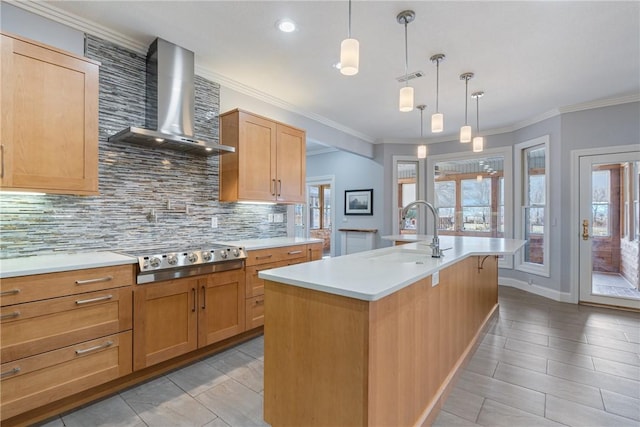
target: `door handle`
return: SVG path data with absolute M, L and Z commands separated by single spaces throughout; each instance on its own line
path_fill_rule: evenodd
M 589 238 L 589 224 L 588 220 L 584 219 L 582 225 L 583 229 L 582 236 L 583 240 L 588 240 Z

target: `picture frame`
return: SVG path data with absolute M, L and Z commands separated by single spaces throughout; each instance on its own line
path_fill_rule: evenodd
M 345 190 L 344 215 L 373 215 L 373 189 L 361 189 L 359 190 Z

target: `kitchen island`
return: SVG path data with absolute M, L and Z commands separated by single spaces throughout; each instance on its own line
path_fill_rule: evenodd
M 264 419 L 275 427 L 289 425 L 321 426 L 393 426 L 428 425 L 433 421 L 458 372 L 472 352 L 484 326 L 497 308 L 497 255 L 513 255 L 525 242 L 520 240 L 446 236 L 441 239 L 441 247 L 446 250 L 443 258 L 432 258 L 427 242 L 419 242 L 259 272 L 265 281 L 265 372 Z

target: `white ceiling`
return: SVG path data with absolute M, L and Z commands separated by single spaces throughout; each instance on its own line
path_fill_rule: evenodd
M 500 1 L 359 1 L 352 3 L 352 35 L 360 41 L 360 73 L 352 77 L 343 76 L 331 65 L 339 61 L 339 44 L 347 34 L 348 1 L 81 1 L 47 2 L 52 6 L 112 30 L 144 46 L 158 36 L 196 52 L 196 65 L 240 86 L 275 98 L 299 112 L 329 122 L 371 142 L 397 142 L 420 137 L 420 114 L 418 110 L 407 113 L 398 112 L 398 77 L 404 74 L 404 26 L 396 22 L 396 15 L 404 9 L 414 9 L 417 18 L 408 27 L 409 53 L 409 72 L 421 70 L 426 76 L 412 81 L 416 95 L 416 104 L 428 104 L 424 114 L 424 137 L 431 138 L 429 118 L 435 107 L 435 65 L 428 60 L 434 53 L 445 53 L 446 59 L 440 66 L 440 111 L 445 114 L 445 137 L 455 135 L 464 121 L 464 82 L 458 78 L 461 73 L 471 71 L 476 75 L 469 83 L 469 92 L 483 90 L 486 94 L 480 101 L 480 127 L 485 130 L 511 128 L 566 107 L 612 98 L 635 97 L 640 93 L 640 2 Z M 288 34 L 277 31 L 274 23 L 285 16 L 298 23 L 298 31 Z M 469 120 L 475 126 L 475 100 L 469 99 Z M 443 140 L 442 134 L 432 141 Z

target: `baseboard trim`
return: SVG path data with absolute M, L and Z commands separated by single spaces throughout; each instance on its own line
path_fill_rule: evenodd
M 512 287 L 547 298 L 560 302 L 570 303 L 575 304 L 571 295 L 571 293 L 557 291 L 534 284 L 530 285 L 526 282 L 511 278 L 503 277 L 499 277 L 498 280 L 499 285 Z

